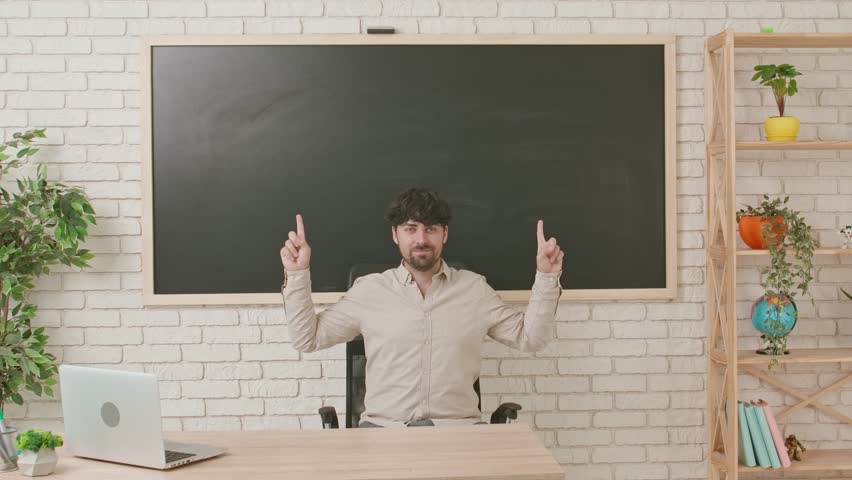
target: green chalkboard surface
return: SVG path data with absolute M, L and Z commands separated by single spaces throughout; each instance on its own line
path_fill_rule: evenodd
M 544 219 L 546 235 L 557 237 L 565 252 L 563 286 L 567 289 L 637 289 L 666 287 L 664 45 L 210 45 L 206 46 L 154 46 L 151 50 L 151 96 L 154 294 L 266 293 L 279 291 L 283 274 L 278 253 L 299 212 L 303 214 L 312 253 L 313 292 L 344 292 L 352 264 L 399 262 L 399 254 L 383 214 L 396 193 L 414 185 L 432 188 L 444 194 L 454 211 L 444 258 L 468 265 L 498 290 L 527 290 L 533 284 L 537 218 Z

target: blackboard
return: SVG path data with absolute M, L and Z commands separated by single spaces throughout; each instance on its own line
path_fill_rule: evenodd
M 383 216 L 392 197 L 412 185 L 436 189 L 448 199 L 453 213 L 444 259 L 466 263 L 498 290 L 529 290 L 535 273 L 536 221 L 543 218 L 546 236 L 556 236 L 565 251 L 563 285 L 565 289 L 659 289 L 667 286 L 666 197 L 666 84 L 664 46 L 652 44 L 610 45 L 154 45 L 150 52 L 150 103 L 153 258 L 154 295 L 271 293 L 280 291 L 283 270 L 277 253 L 302 212 L 312 252 L 313 292 L 345 292 L 349 269 L 356 263 L 399 262 L 399 253 Z

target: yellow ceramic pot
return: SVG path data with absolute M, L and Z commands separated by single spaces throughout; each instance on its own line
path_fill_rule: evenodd
M 785 116 L 776 116 L 765 119 L 765 129 L 768 141 L 795 141 L 800 127 L 800 122 L 798 118 Z

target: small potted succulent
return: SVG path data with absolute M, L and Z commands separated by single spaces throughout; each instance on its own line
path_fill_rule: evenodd
M 784 116 L 785 110 L 786 96 L 792 96 L 798 92 L 797 82 L 794 77 L 802 75 L 794 66 L 787 64 L 776 65 L 769 64 L 754 66 L 755 73 L 751 80 L 758 81 L 763 85 L 771 87 L 780 116 L 774 116 L 767 119 L 764 124 L 768 141 L 794 141 L 797 137 L 800 125 L 799 119 L 795 117 Z
M 790 197 L 771 199 L 765 194 L 763 200 L 757 207 L 748 206 L 736 213 L 741 238 L 753 248 L 769 248 L 770 265 L 761 272 L 761 284 L 766 293 L 756 301 L 752 308 L 752 323 L 761 334 L 767 345 L 757 353 L 773 355 L 770 368 L 778 363 L 775 356 L 786 354 L 786 339 L 798 319 L 798 311 L 794 302 L 796 291 L 809 295 L 809 285 L 813 278 L 813 257 L 817 244 L 810 227 L 800 213 L 785 206 Z M 792 253 L 797 263 L 791 262 L 787 255 L 788 251 Z
M 37 429 L 31 429 L 23 432 L 19 434 L 16 441 L 16 445 L 20 452 L 18 459 L 18 466 L 22 473 L 29 476 L 40 476 L 47 475 L 53 472 L 57 462 L 57 458 L 55 448 L 63 445 L 63 440 L 61 436 L 50 432 Z

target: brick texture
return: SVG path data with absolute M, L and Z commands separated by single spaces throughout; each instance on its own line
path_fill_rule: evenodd
M 83 186 L 95 203 L 99 218 L 87 245 L 97 254 L 89 270 L 59 268 L 30 295 L 41 309 L 33 324 L 47 327 L 51 349 L 61 361 L 153 372 L 162 380 L 164 426 L 180 430 L 318 428 L 317 407 L 341 404 L 345 390 L 342 348 L 302 355 L 291 347 L 282 308 L 142 308 L 142 169 L 140 36 L 151 34 L 195 34 L 358 33 L 373 25 L 391 25 L 408 34 L 677 34 L 677 177 L 679 296 L 674 302 L 563 303 L 557 315 L 557 339 L 540 353 L 523 355 L 493 342 L 485 344 L 482 381 L 485 407 L 512 400 L 524 404 L 522 420 L 533 426 L 572 479 L 697 479 L 706 477 L 705 266 L 704 39 L 728 27 L 747 32 L 771 25 L 776 31 L 849 32 L 852 9 L 848 1 L 466 0 L 67 0 L 2 0 L 0 8 L 0 138 L 29 127 L 48 127 L 49 143 L 40 154 L 55 178 Z M 738 140 L 762 140 L 764 119 L 776 110 L 770 91 L 750 81 L 754 64 L 791 62 L 802 71 L 799 94 L 788 100 L 788 113 L 802 119 L 801 140 L 852 139 L 852 55 L 847 51 L 738 51 L 736 67 Z M 754 205 L 762 194 L 788 195 L 814 229 L 823 247 L 840 246 L 839 228 L 852 223 L 852 154 L 829 152 L 747 152 L 738 155 L 737 203 Z M 847 261 L 827 256 L 816 261 L 813 289 L 817 307 L 799 302 L 803 318 L 790 342 L 793 347 L 852 346 L 851 305 L 838 289 L 852 286 L 852 272 Z M 786 424 L 810 447 L 852 448 L 852 434 L 825 416 L 805 408 Z M 748 257 L 738 261 L 739 348 L 756 348 L 758 339 L 747 318 L 752 299 L 761 294 L 759 282 L 763 259 Z M 6 412 L 14 425 L 61 429 L 61 411 L 56 400 L 28 396 L 25 405 Z M 829 385 L 840 376 L 839 366 L 820 371 L 781 370 L 778 377 L 806 389 Z M 742 375 L 741 396 L 790 403 L 771 388 Z M 852 409 L 852 387 L 846 387 L 828 398 L 839 411 Z

